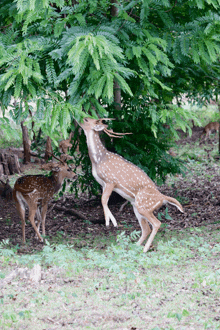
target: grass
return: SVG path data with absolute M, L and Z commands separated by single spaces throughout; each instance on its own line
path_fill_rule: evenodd
M 129 237 L 122 233 L 118 235 L 116 241 L 111 235 L 106 243 L 108 248 L 102 250 L 97 239 L 94 243 L 92 235 L 87 235 L 86 240 L 90 248 L 77 248 L 77 242 L 70 244 L 47 244 L 41 252 L 28 255 L 19 255 L 18 250 L 7 248 L 7 242 L 1 244 L 0 251 L 2 266 L 0 277 L 4 278 L 14 267 L 32 267 L 36 263 L 42 265 L 44 278 L 40 283 L 35 285 L 26 279 L 17 278 L 3 289 L 0 302 L 1 316 L 0 323 L 1 329 L 30 329 L 32 323 L 39 329 L 114 329 L 220 329 L 220 305 L 219 301 L 220 281 L 220 245 L 219 224 L 179 231 L 161 230 L 155 238 L 156 251 L 151 251 L 146 254 L 142 254 L 142 248 L 135 244 L 137 233 L 133 232 Z M 100 236 L 100 241 L 104 238 Z
M 210 158 L 212 159 L 216 156 L 218 155 L 218 144 L 217 142 L 213 140 L 212 145 L 208 145 L 204 144 L 203 145 L 199 145 L 200 141 L 195 142 L 194 146 L 195 147 L 191 148 L 189 143 L 183 146 L 180 147 L 182 148 L 174 148 L 175 151 L 182 160 L 185 161 L 190 162 L 188 161 L 195 160 L 201 162 L 209 162 Z M 208 151 L 210 155 L 208 159 L 208 156 L 207 151 Z

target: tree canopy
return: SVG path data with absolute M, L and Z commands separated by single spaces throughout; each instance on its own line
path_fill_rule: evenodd
M 80 121 L 82 117 L 90 115 L 97 117 L 112 114 L 118 119 L 127 119 L 120 126 L 121 131 L 132 129 L 146 141 L 147 137 L 142 135 L 144 129 L 150 138 L 163 143 L 164 135 L 176 134 L 171 123 L 176 122 L 185 130 L 188 124 L 185 120 L 193 115 L 179 107 L 179 101 L 183 94 L 193 99 L 208 99 L 218 94 L 220 40 L 220 0 L 172 0 L 137 0 L 133 1 L 101 0 L 56 0 L 52 2 L 47 0 L 2 0 L 0 14 L 0 105 L 3 112 L 12 104 L 11 116 L 18 121 L 27 117 L 32 103 L 36 105 L 34 120 L 38 121 L 44 133 L 52 137 L 56 129 L 61 129 L 65 138 L 73 119 Z M 120 89 L 120 108 L 116 107 L 115 89 Z M 165 122 L 171 126 L 169 132 L 163 129 Z M 134 141 L 127 144 L 136 149 Z M 150 150 L 148 145 L 147 149 L 143 150 L 145 154 Z M 140 150 L 139 163 L 143 157 Z M 170 146 L 164 144 L 164 150 Z M 172 102 L 176 98 L 176 103 Z

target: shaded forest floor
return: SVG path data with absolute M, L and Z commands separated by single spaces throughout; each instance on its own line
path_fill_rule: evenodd
M 201 166 L 197 164 L 194 168 L 193 163 L 188 166 L 186 177 L 179 176 L 168 179 L 166 183 L 158 188 L 163 194 L 177 198 L 183 206 L 186 213 L 182 214 L 174 207 L 170 205 L 167 211 L 164 207 L 157 212 L 157 215 L 163 224 L 161 230 L 164 227 L 172 229 L 178 229 L 215 223 L 219 221 L 220 207 L 220 193 L 219 189 L 220 173 L 219 161 L 215 162 L 205 159 Z M 135 216 L 131 205 L 127 204 L 121 213 L 119 210 L 123 202 L 120 198 L 111 198 L 109 202 L 109 207 L 117 220 L 118 226 L 116 229 L 110 222 L 110 228 L 105 227 L 103 210 L 101 204 L 100 196 L 89 200 L 85 195 L 81 195 L 80 199 L 73 198 L 73 195 L 68 195 L 56 201 L 54 199 L 49 205 L 46 221 L 46 234 L 49 239 L 56 239 L 57 236 L 65 241 L 69 240 L 80 247 L 87 244 L 86 239 L 87 235 L 99 236 L 102 232 L 103 236 L 116 235 L 122 231 L 128 233 L 134 230 L 140 230 L 138 222 Z M 13 202 L 0 198 L 0 240 L 8 238 L 13 245 L 21 244 L 21 226 L 19 218 Z M 26 227 L 26 237 L 29 244 L 25 247 L 21 247 L 22 251 L 42 248 L 43 244 L 39 243 L 34 235 L 34 231 L 28 221 Z M 181 147 L 187 144 L 187 148 L 193 147 L 194 143 L 198 140 L 201 133 L 201 128 L 195 127 L 191 137 L 185 137 L 183 132 L 181 140 L 177 141 L 177 147 L 175 153 L 181 145 Z M 75 215 L 71 215 L 67 212 L 59 211 L 60 207 L 69 210 L 75 210 L 80 212 L 86 219 L 85 221 Z M 39 168 L 38 164 L 30 164 L 23 168 L 24 174 L 32 167 Z M 212 146 L 210 139 L 205 147 L 211 150 Z M 197 155 L 199 159 L 206 158 L 206 156 Z M 84 240 L 77 242 L 79 237 Z

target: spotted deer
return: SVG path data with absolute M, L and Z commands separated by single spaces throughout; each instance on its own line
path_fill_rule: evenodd
M 216 132 L 215 137 L 216 139 L 219 131 L 219 122 L 212 122 L 208 124 L 204 127 L 203 132 L 201 136 L 201 140 L 204 136 L 204 140 L 205 140 L 210 137 L 211 132 L 215 131 Z
M 92 165 L 92 173 L 97 182 L 102 186 L 103 190 L 101 200 L 104 212 L 106 226 L 109 226 L 110 220 L 111 220 L 114 226 L 118 226 L 115 218 L 109 209 L 107 203 L 113 190 L 126 199 L 132 204 L 134 212 L 139 222 L 142 232 L 142 234 L 138 242 L 140 246 L 149 235 L 150 235 L 144 247 L 144 252 L 148 251 L 153 240 L 161 224 L 161 222 L 154 216 L 153 211 L 159 208 L 164 204 L 168 203 L 174 205 L 183 213 L 183 209 L 180 203 L 174 198 L 166 196 L 159 192 L 153 181 L 147 176 L 145 172 L 138 167 L 117 154 L 108 151 L 102 143 L 99 136 L 99 132 L 103 131 L 111 137 L 122 137 L 123 135 L 129 133 L 117 133 L 107 129 L 107 125 L 103 123 L 103 120 L 110 120 L 105 118 L 97 120 L 90 118 L 84 118 L 83 123 L 79 123 L 86 135 L 88 150 Z M 149 222 L 152 226 L 152 231 L 150 230 Z
M 60 151 L 64 153 L 65 154 L 67 154 L 68 150 L 71 149 L 72 145 L 70 142 L 72 138 L 73 134 L 73 132 L 71 132 L 68 139 L 64 140 L 62 140 L 59 144 Z
M 29 215 L 28 217 L 35 231 L 37 236 L 42 243 L 43 239 L 39 232 L 41 222 L 42 224 L 42 234 L 45 235 L 45 224 L 46 214 L 49 202 L 52 198 L 55 193 L 58 192 L 62 185 L 64 178 L 69 178 L 71 179 L 76 177 L 71 168 L 65 163 L 61 161 L 61 164 L 55 163 L 49 163 L 42 165 L 42 169 L 48 170 L 52 171 L 52 175 L 48 176 L 42 175 L 28 175 L 18 178 L 14 185 L 13 194 L 17 210 L 21 218 L 22 226 L 22 239 L 25 244 L 25 206 L 27 206 L 29 210 Z M 36 226 L 34 219 L 36 214 L 38 221 Z M 41 213 L 39 208 L 41 205 Z

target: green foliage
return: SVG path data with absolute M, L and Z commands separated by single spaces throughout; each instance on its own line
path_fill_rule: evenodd
M 91 97 L 97 100 L 101 97 L 108 103 L 113 103 L 113 83 L 115 78 L 118 81 L 122 89 L 131 95 L 133 94 L 124 78 L 129 78 L 133 71 L 125 67 L 125 57 L 119 44 L 119 40 L 114 35 L 115 29 L 105 26 L 99 26 L 98 28 L 94 26 L 87 27 L 89 28 L 79 27 L 72 27 L 65 32 L 61 41 L 60 49 L 55 49 L 51 54 L 54 59 L 65 57 L 67 58 L 67 64 L 70 66 L 71 70 L 66 71 L 65 80 L 74 75 L 69 87 L 70 102 L 73 104 L 77 104 L 81 98 L 82 92 L 86 90 L 87 92 L 83 99 L 83 103 L 84 107 L 88 107 L 95 102 Z M 57 85 L 61 82 L 64 77 L 62 72 L 57 81 Z
M 111 11 L 113 5 L 110 0 L 85 1 L 81 0 L 74 4 L 68 0 L 57 0 L 52 3 L 48 0 L 2 0 L 0 15 L 0 98 L 0 105 L 4 116 L 7 107 L 12 104 L 11 117 L 17 123 L 28 118 L 30 108 L 33 113 L 33 120 L 40 125 L 44 134 L 50 136 L 56 145 L 57 134 L 61 134 L 65 137 L 75 118 L 78 122 L 85 116 L 101 117 L 115 114 L 117 120 L 127 120 L 126 129 L 133 133 L 133 137 L 127 137 L 114 143 L 114 149 L 144 169 L 153 178 L 163 181 L 167 173 L 175 173 L 180 171 L 180 163 L 168 155 L 167 151 L 171 145 L 172 136 L 177 137 L 174 125 L 190 132 L 189 118 L 196 120 L 190 112 L 180 107 L 181 100 L 183 95 L 196 102 L 206 102 L 219 93 L 219 64 L 218 59 L 220 48 L 219 38 L 220 30 L 219 2 L 212 0 L 207 2 L 194 0 L 187 2 L 181 0 L 173 5 L 168 1 L 121 1 L 113 4 L 117 9 L 117 15 L 113 15 Z M 115 95 L 114 82 L 118 82 L 122 95 L 121 101 L 123 106 L 121 113 L 116 113 L 113 108 Z M 84 162 L 81 158 L 83 169 L 90 166 L 86 157 Z M 91 172 L 85 171 L 80 180 L 86 183 L 83 177 L 89 177 Z M 121 126 L 113 123 L 112 127 L 120 132 Z M 170 130 L 163 129 L 165 123 L 170 125 Z
M 128 160 L 140 167 L 149 175 L 152 180 L 157 180 L 158 183 L 163 183 L 168 173 L 181 173 L 181 163 L 177 158 L 173 158 L 168 152 L 173 145 L 172 140 L 176 133 L 176 131 L 163 126 L 164 122 L 169 125 L 175 118 L 175 113 L 167 112 L 168 114 L 166 121 L 164 117 L 161 118 L 161 113 L 165 113 L 163 110 L 149 103 L 149 99 L 137 97 L 138 98 L 127 99 L 122 109 L 118 111 L 113 106 L 109 111 L 109 116 L 116 119 L 110 124 L 114 132 L 130 132 L 133 134 L 125 136 L 121 139 L 108 140 L 107 144 L 109 149 L 112 149 L 116 151 Z
M 16 126 L 13 121 L 8 119 L 9 118 L 0 118 L 0 148 L 5 148 L 9 146 L 14 146 L 20 147 L 21 143 L 21 134 L 18 130 Z
M 216 105 L 212 105 L 202 106 L 189 104 L 184 106 L 192 115 L 198 118 L 199 118 L 199 125 L 197 125 L 203 127 L 206 125 L 211 122 L 219 121 L 220 117 L 219 109 L 218 108 L 217 103 Z

